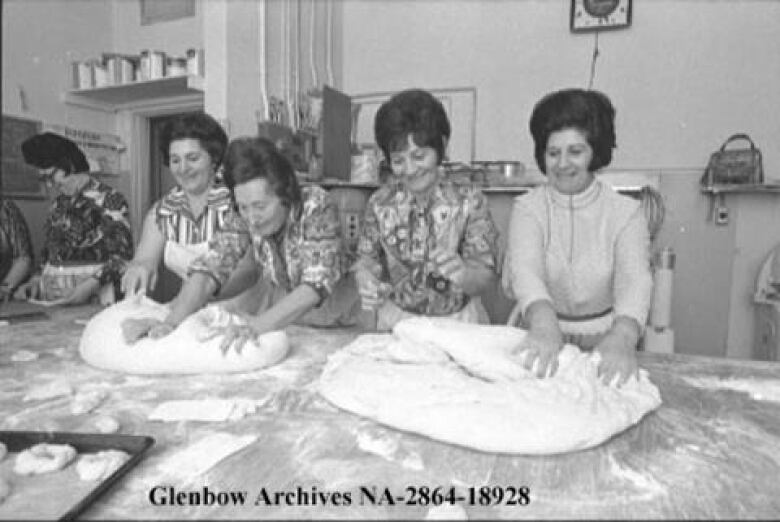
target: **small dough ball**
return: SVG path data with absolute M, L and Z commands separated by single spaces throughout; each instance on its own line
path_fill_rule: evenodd
M 1 441 L 0 443 L 0 461 L 2 461 L 7 453 L 7 447 Z
M 11 488 L 9 483 L 2 478 L 0 478 L 0 504 L 2 504 L 5 499 L 10 495 Z
M 112 417 L 108 416 L 101 416 L 94 421 L 94 425 L 98 432 L 105 434 L 111 434 L 115 433 L 119 431 L 120 425 L 118 421 Z
M 425 517 L 425 520 L 469 520 L 465 510 L 462 506 L 455 504 L 449 504 L 445 503 L 438 506 L 431 507 Z
M 131 457 L 128 453 L 118 450 L 107 450 L 92 454 L 86 454 L 81 456 L 76 464 L 76 470 L 79 476 L 82 481 L 90 481 L 103 480 L 109 476 L 126 462 Z
M 77 452 L 72 446 L 64 444 L 52 444 L 40 443 L 21 452 L 17 456 L 15 463 L 14 470 L 17 474 L 27 475 L 34 474 L 40 474 L 52 472 L 62 469 L 75 459 Z

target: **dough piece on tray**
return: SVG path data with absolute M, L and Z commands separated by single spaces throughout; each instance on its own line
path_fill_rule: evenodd
M 82 357 L 87 363 L 100 368 L 138 374 L 163 374 L 220 373 L 250 371 L 275 364 L 284 358 L 289 348 L 289 341 L 284 331 L 274 331 L 260 336 L 256 342 L 247 342 L 239 354 L 232 348 L 224 355 L 220 348 L 221 336 L 206 341 L 202 340 L 208 333 L 211 326 L 239 323 L 241 319 L 212 304 L 187 318 L 171 334 L 159 339 L 144 338 L 131 345 L 125 342 L 120 324 L 127 318 L 157 318 L 162 320 L 168 313 L 167 307 L 143 296 L 138 296 L 117 303 L 101 311 L 90 320 L 82 334 L 79 350 Z
M 40 474 L 53 472 L 61 470 L 73 461 L 77 454 L 76 450 L 72 446 L 64 444 L 53 444 L 39 443 L 19 453 L 16 458 L 14 468 L 14 472 L 23 475 Z
M 108 477 L 124 464 L 131 456 L 124 451 L 111 449 L 91 454 L 82 454 L 76 464 L 76 471 L 82 481 L 89 481 L 102 480 Z
M 599 355 L 581 352 L 576 346 L 566 345 L 559 355 L 559 369 L 553 377 L 538 380 L 510 355 L 510 350 L 523 339 L 525 331 L 513 327 L 475 325 L 446 319 L 412 318 L 397 323 L 393 334 L 361 336 L 338 352 L 330 356 L 319 382 L 319 392 L 336 406 L 396 428 L 421 434 L 439 440 L 490 452 L 520 454 L 553 454 L 593 447 L 634 424 L 661 404 L 660 393 L 643 369 L 620 388 L 603 384 L 597 374 Z M 429 355 L 436 350 L 446 356 L 446 360 Z M 424 357 L 404 355 L 416 352 L 426 353 Z M 399 342 L 407 345 L 402 351 L 396 347 Z

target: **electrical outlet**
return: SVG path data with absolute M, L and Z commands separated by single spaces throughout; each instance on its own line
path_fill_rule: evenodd
M 729 209 L 726 207 L 718 207 L 716 213 L 716 223 L 719 225 L 727 225 L 729 221 Z
M 358 238 L 360 226 L 360 221 L 358 213 L 352 212 L 347 212 L 344 214 L 345 220 L 345 226 L 346 230 L 344 232 L 345 239 L 350 242 L 355 242 Z

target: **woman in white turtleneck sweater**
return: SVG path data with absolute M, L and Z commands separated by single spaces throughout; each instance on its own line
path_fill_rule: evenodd
M 535 143 L 535 156 L 540 169 L 548 176 L 549 182 L 516 199 L 510 219 L 507 256 L 504 264 L 503 281 L 506 292 L 520 303 L 524 325 L 530 332 L 520 349 L 528 352 L 523 364 L 530 369 L 538 358 L 536 369 L 538 376 L 551 375 L 557 369 L 557 355 L 565 342 L 597 350 L 601 355 L 600 373 L 606 383 L 617 376 L 621 384 L 637 371 L 636 347 L 644 329 L 652 294 L 652 277 L 650 269 L 648 227 L 639 202 L 618 193 L 595 177 L 596 172 L 610 163 L 615 142 L 614 109 L 608 98 L 600 92 L 567 89 L 549 94 L 537 103 L 531 116 L 530 127 Z

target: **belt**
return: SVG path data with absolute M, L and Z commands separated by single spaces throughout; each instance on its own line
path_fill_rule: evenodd
M 587 321 L 607 316 L 613 312 L 613 308 L 610 307 L 602 311 L 589 314 L 581 315 L 572 315 L 561 313 L 556 313 L 558 319 L 571 322 L 580 322 Z

